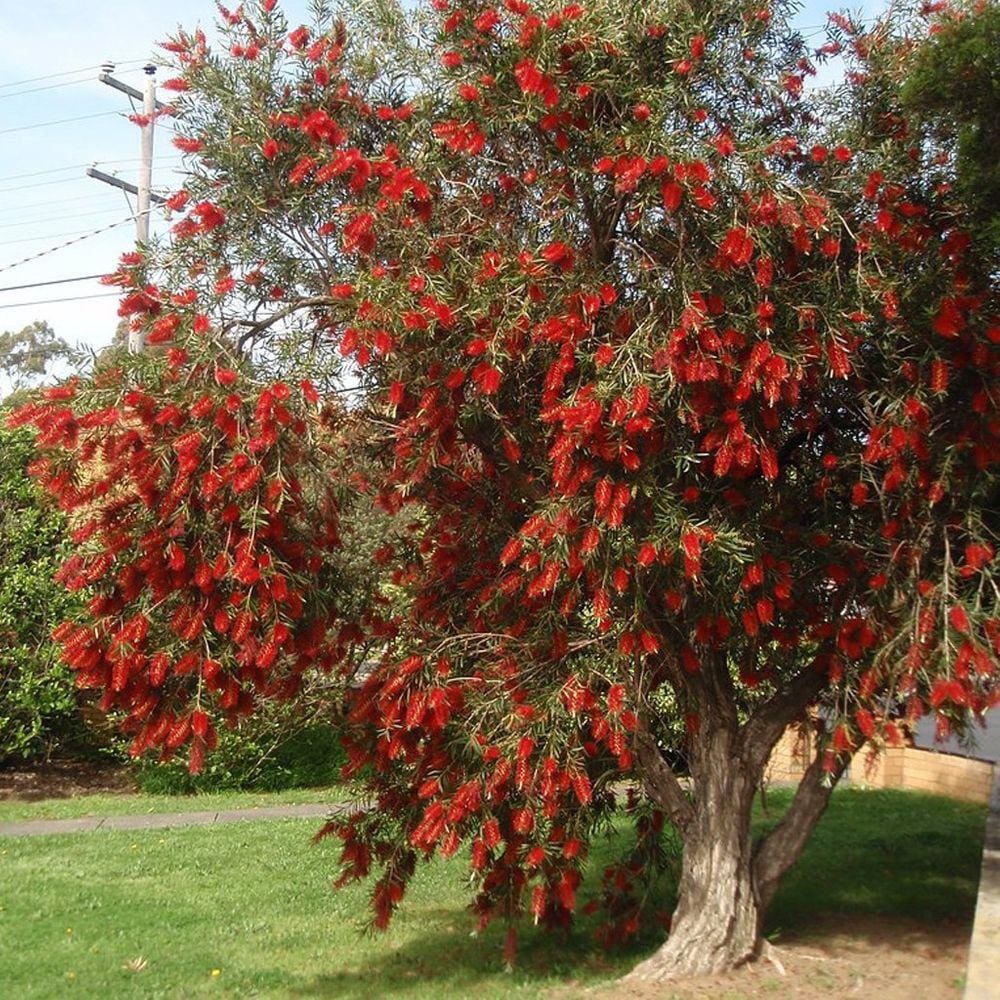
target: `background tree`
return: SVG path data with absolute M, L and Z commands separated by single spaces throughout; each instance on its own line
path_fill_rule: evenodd
M 20 399 L 29 388 L 56 374 L 58 369 L 78 358 L 79 354 L 44 321 L 36 321 L 17 331 L 0 331 L 0 369 L 6 377 L 5 391 L 13 397 L 15 392 Z M 15 400 L 7 399 L 8 405 Z M 58 373 L 65 377 L 65 371 Z
M 52 624 L 76 612 L 78 602 L 51 578 L 68 551 L 65 519 L 46 504 L 47 499 L 28 475 L 27 468 L 34 456 L 34 442 L 28 432 L 0 430 L 0 735 L 0 764 L 45 754 L 54 746 L 63 746 L 81 731 L 72 671 L 59 662 L 59 650 L 48 637 Z
M 350 670 L 374 648 L 385 652 L 351 711 L 350 770 L 365 777 L 375 806 L 326 825 L 343 840 L 343 880 L 382 870 L 373 892 L 376 926 L 387 923 L 420 859 L 470 843 L 480 920 L 517 918 L 567 924 L 574 912 L 589 842 L 617 806 L 616 787 L 631 781 L 637 846 L 607 873 L 605 939 L 617 942 L 639 927 L 667 821 L 684 840 L 679 895 L 667 942 L 635 975 L 656 978 L 726 969 L 760 954 L 764 914 L 783 873 L 796 861 L 854 750 L 900 740 L 900 720 L 936 710 L 941 728 L 964 727 L 994 702 L 1000 627 L 993 573 L 997 523 L 997 342 L 995 288 L 970 259 L 952 163 L 906 115 L 898 91 L 926 29 L 894 18 L 865 30 L 836 15 L 827 45 L 811 56 L 779 3 L 527 4 L 436 3 L 410 20 L 383 4 L 339 21 L 321 4 L 315 25 L 290 30 L 271 0 L 226 15 L 219 55 L 200 32 L 175 38 L 178 146 L 192 157 L 170 244 L 125 259 L 111 280 L 124 288 L 121 311 L 166 352 L 118 362 L 22 411 L 49 454 L 36 471 L 67 507 L 92 511 L 63 577 L 97 588 L 85 620 L 59 627 L 68 663 L 126 714 L 136 750 L 188 751 L 195 770 L 214 741 L 214 717 L 249 714 L 261 700 L 294 696 L 309 670 Z M 774 743 L 819 708 L 821 744 L 783 820 L 758 843 L 750 841 L 750 805 Z M 339 557 L 345 506 L 365 499 L 401 518 L 402 535 L 372 555 L 385 574 L 360 584 Z M 807 90 L 815 60 L 838 52 L 850 63 L 845 84 L 832 93 Z M 691 788 L 682 787 L 672 762 L 686 759 Z
M 910 66 L 901 95 L 906 112 L 926 119 L 949 164 L 954 156 L 954 182 L 969 217 L 965 223 L 975 238 L 981 266 L 995 275 L 1000 262 L 1000 60 L 996 57 L 1000 46 L 1000 8 L 995 4 L 979 3 L 968 9 L 960 9 L 943 18 L 930 42 L 922 47 Z

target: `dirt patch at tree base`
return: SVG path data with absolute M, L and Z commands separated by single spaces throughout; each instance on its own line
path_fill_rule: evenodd
M 867 917 L 833 916 L 810 922 L 800 930 L 777 937 L 773 954 L 784 970 L 784 976 L 773 962 L 762 960 L 731 973 L 683 982 L 640 984 L 620 983 L 585 991 L 596 1000 L 749 1000 L 753 998 L 778 998 L 784 1000 L 833 1000 L 876 997 L 880 1000 L 959 1000 L 963 990 L 971 928 L 966 922 L 941 922 L 932 924 L 893 917 Z M 566 999 L 570 994 L 559 991 L 555 996 Z
M 127 770 L 119 766 L 86 761 L 70 760 L 53 760 L 48 762 L 0 768 L 0 800 L 34 801 L 53 798 L 66 798 L 89 794 L 135 794 L 136 787 Z

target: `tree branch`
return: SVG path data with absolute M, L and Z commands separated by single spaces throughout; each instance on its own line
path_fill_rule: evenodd
M 742 728 L 743 757 L 754 770 L 763 770 L 772 750 L 787 727 L 802 718 L 806 709 L 815 699 L 825 686 L 827 679 L 825 672 L 810 664 L 797 675 L 791 681 L 755 710 Z
M 336 300 L 328 296 L 316 296 L 298 300 L 258 321 L 250 320 L 234 320 L 231 325 L 242 326 L 248 329 L 239 336 L 238 345 L 241 350 L 246 343 L 268 327 L 302 309 L 334 304 Z
M 639 761 L 642 766 L 646 792 L 653 801 L 666 812 L 674 826 L 682 833 L 693 817 L 693 809 L 675 773 L 663 758 L 652 735 L 643 728 L 636 733 L 635 746 Z
M 824 752 L 819 751 L 807 769 L 782 820 L 756 847 L 753 860 L 754 878 L 761 909 L 765 911 L 771 901 L 783 875 L 794 865 L 828 804 L 831 793 L 845 770 L 849 760 L 847 755 L 838 756 L 833 772 L 824 771 Z

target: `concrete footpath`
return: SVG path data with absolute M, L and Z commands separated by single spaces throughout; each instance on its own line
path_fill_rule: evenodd
M 31 836 L 74 833 L 101 830 L 148 830 L 187 826 L 197 826 L 269 820 L 306 818 L 319 819 L 345 811 L 349 806 L 345 803 L 309 803 L 214 811 L 195 811 L 168 813 L 150 813 L 108 816 L 89 816 L 69 819 L 33 820 L 0 823 L 0 837 Z
M 980 882 L 968 962 L 964 1000 L 996 1000 L 1000 995 L 1000 767 L 998 767 L 990 800 L 985 836 Z

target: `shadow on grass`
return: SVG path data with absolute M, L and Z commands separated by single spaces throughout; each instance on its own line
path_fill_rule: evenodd
M 522 928 L 516 967 L 504 973 L 502 954 L 503 928 L 498 926 L 477 937 L 470 936 L 471 917 L 460 911 L 447 910 L 427 915 L 426 923 L 435 926 L 400 946 L 381 950 L 375 959 L 352 968 L 334 968 L 291 990 L 295 996 L 328 998 L 417 997 L 458 997 L 480 1000 L 520 993 L 534 998 L 548 988 L 589 985 L 622 974 L 659 943 L 651 937 L 610 954 L 600 949 L 586 927 L 580 926 L 570 933 L 549 933 L 533 928 Z
M 974 911 L 985 818 L 985 808 L 907 792 L 838 790 L 808 849 L 787 876 L 768 916 L 765 932 L 772 938 L 830 938 L 832 948 L 846 926 L 853 937 L 917 953 L 931 945 L 927 923 L 945 924 L 945 939 L 960 941 L 967 932 Z M 481 937 L 470 937 L 471 917 L 460 909 L 416 905 L 414 912 L 400 914 L 408 929 L 401 942 L 376 948 L 374 956 L 353 967 L 336 969 L 300 984 L 293 994 L 305 997 L 411 997 L 462 996 L 477 1000 L 510 995 L 537 996 L 549 988 L 587 985 L 621 975 L 660 943 L 662 935 L 652 931 L 625 948 L 608 954 L 598 947 L 592 934 L 600 917 L 584 918 L 571 933 L 550 933 L 527 924 L 522 927 L 517 967 L 502 975 L 502 926 L 492 926 Z M 582 899 L 597 892 L 600 870 L 632 837 L 623 827 L 614 842 L 596 845 Z M 787 806 L 792 792 L 779 789 L 768 796 L 768 812 L 758 811 L 755 824 L 759 836 L 774 826 Z M 669 902 L 673 887 L 665 884 L 661 896 Z

